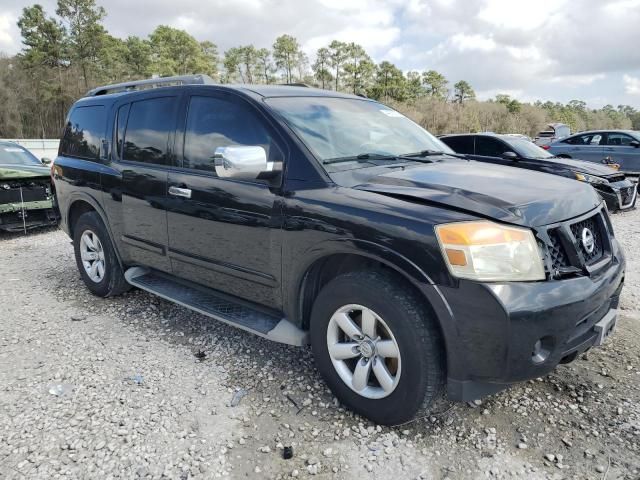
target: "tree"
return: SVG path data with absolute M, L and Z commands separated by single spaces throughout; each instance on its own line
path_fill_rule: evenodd
M 214 78 L 218 78 L 218 67 L 219 59 L 217 45 L 210 41 L 200 41 L 200 47 L 202 51 L 203 59 L 205 62 L 206 60 L 207 68 L 201 72 L 209 75 Z
M 406 78 L 405 95 L 407 100 L 414 101 L 419 98 L 425 95 L 425 90 L 422 84 L 421 77 L 420 73 L 416 71 L 408 71 Z
M 277 37 L 273 45 L 273 55 L 277 68 L 284 70 L 284 74 L 286 83 L 292 83 L 293 77 L 292 73 L 294 68 L 298 63 L 299 59 L 300 48 L 298 42 L 294 37 L 285 34 Z
M 344 66 L 344 71 L 346 75 L 346 84 L 353 94 L 361 93 L 368 84 L 374 71 L 375 65 L 362 46 L 352 42 L 347 45 L 346 50 L 346 56 Z
M 329 46 L 330 56 L 330 64 L 334 71 L 335 90 L 338 91 L 340 84 L 340 76 L 342 67 L 347 57 L 347 44 L 333 39 Z
M 455 102 L 462 104 L 467 100 L 475 100 L 475 93 L 473 89 L 467 81 L 461 80 L 454 84 L 454 96 Z
M 271 83 L 272 77 L 273 72 L 274 74 L 274 67 L 271 60 L 271 55 L 270 51 L 266 48 L 262 48 L 256 51 L 256 57 L 260 70 L 260 74 L 264 83 L 267 84 Z
M 316 80 L 321 84 L 321 88 L 325 89 L 327 83 L 331 82 L 333 77 L 329 69 L 330 67 L 330 53 L 328 48 L 324 47 L 319 49 L 316 54 L 316 60 L 313 64 L 312 67 Z
M 498 94 L 495 98 L 496 103 L 504 105 L 510 113 L 518 113 L 521 108 L 521 104 L 516 99 L 512 99 L 509 95 L 505 94 Z
M 226 73 L 225 78 L 225 82 L 230 83 L 240 80 L 242 83 L 246 83 L 244 74 L 242 68 L 242 51 L 241 47 L 232 47 L 224 53 L 224 58 L 223 63 Z
M 308 72 L 309 67 L 309 63 L 308 56 L 303 51 L 299 50 L 297 55 L 296 62 L 296 67 L 298 74 L 298 79 L 300 82 L 304 82 Z
M 135 36 L 129 36 L 125 42 L 126 47 L 125 60 L 128 70 L 133 78 L 145 78 L 151 75 L 151 47 L 148 41 L 139 38 Z
M 164 76 L 204 73 L 209 73 L 213 70 L 209 58 L 198 41 L 186 32 L 172 27 L 160 25 L 150 35 L 150 43 L 153 54 L 152 69 L 154 73 Z
M 446 99 L 448 93 L 447 89 L 448 81 L 442 74 L 434 70 L 430 70 L 422 74 L 422 83 L 426 89 L 426 93 L 431 96 L 440 99 Z
M 382 61 L 376 68 L 372 87 L 369 90 L 369 96 L 386 101 L 390 99 L 401 101 L 405 99 L 406 95 L 405 86 L 406 88 L 406 81 L 401 70 L 391 63 L 387 61 Z
M 22 35 L 22 42 L 25 46 L 21 54 L 22 63 L 28 68 L 43 66 L 54 68 L 60 68 L 65 61 L 68 45 L 64 27 L 52 18 L 47 18 L 42 6 L 35 5 L 31 7 L 25 7 L 22 14 L 17 23 Z
M 248 45 L 246 46 L 240 47 L 240 56 L 242 64 L 244 67 L 245 76 L 247 83 L 251 84 L 254 83 L 254 78 L 253 74 L 256 67 L 257 61 L 257 51 L 253 45 Z
M 106 32 L 101 23 L 106 14 L 104 8 L 96 5 L 95 0 L 58 0 L 56 14 L 66 22 L 70 43 L 70 49 L 73 59 L 79 64 L 82 74 L 85 88 L 89 88 L 91 70 L 94 70 L 99 62 L 101 50 L 105 41 Z

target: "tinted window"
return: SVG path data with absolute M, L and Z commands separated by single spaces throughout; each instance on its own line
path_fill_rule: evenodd
M 440 138 L 442 141 L 457 153 L 466 154 L 474 154 L 474 144 L 473 137 L 469 136 L 454 136 L 452 137 L 448 137 Z
M 104 116 L 105 112 L 104 106 L 87 106 L 74 108 L 67 121 L 60 147 L 60 151 L 62 155 L 93 160 L 99 159 L 101 141 L 105 135 L 106 120 Z
M 122 159 L 123 149 L 123 143 L 126 124 L 130 105 L 126 104 L 119 107 L 116 122 L 116 139 L 117 157 Z
M 170 163 L 170 143 L 173 137 L 175 123 L 177 102 L 175 97 L 163 97 L 139 101 L 131 104 L 128 120 L 124 137 L 124 148 L 123 159 L 128 160 L 156 164 L 166 165 Z
M 635 140 L 634 138 L 629 135 L 621 133 L 608 133 L 607 138 L 607 145 L 612 146 L 629 146 L 630 143 Z
M 214 153 L 217 148 L 232 145 L 261 146 L 266 149 L 268 161 L 279 162 L 283 160 L 282 155 L 260 119 L 249 108 L 231 101 L 216 98 L 195 96 L 190 99 L 185 136 L 183 167 L 200 170 L 214 172 Z
M 480 136 L 476 138 L 476 155 L 485 156 L 492 156 L 496 157 L 500 156 L 507 151 L 509 151 L 509 147 L 508 147 L 502 142 L 494 138 Z
M 589 134 L 577 135 L 564 140 L 564 143 L 575 145 L 599 145 L 602 139 L 602 135 L 598 133 L 591 133 Z

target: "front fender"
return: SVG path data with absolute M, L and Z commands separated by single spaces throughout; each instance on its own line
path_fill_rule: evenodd
M 377 261 L 399 274 L 414 286 L 422 295 L 424 299 L 431 308 L 436 320 L 440 326 L 444 342 L 448 360 L 455 350 L 454 346 L 458 344 L 458 335 L 455 320 L 451 309 L 440 289 L 433 281 L 426 272 L 408 258 L 386 246 L 362 239 L 340 238 L 320 242 L 309 248 L 303 256 L 305 262 L 290 270 L 289 284 L 285 292 L 287 296 L 284 301 L 286 317 L 296 320 L 301 326 L 303 324 L 302 311 L 302 294 L 308 274 L 317 262 L 336 254 L 347 254 L 359 256 Z

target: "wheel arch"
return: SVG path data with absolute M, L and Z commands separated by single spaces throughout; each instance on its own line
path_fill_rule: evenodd
M 75 225 L 82 214 L 90 212 L 96 212 L 100 217 L 110 238 L 109 239 L 114 249 L 117 260 L 121 267 L 123 267 L 123 263 L 110 227 L 107 216 L 97 200 L 91 196 L 86 194 L 76 193 L 70 200 L 64 220 L 67 228 L 67 232 L 72 239 L 74 238 L 74 229 Z
M 317 249 L 314 255 L 305 256 L 308 260 L 305 266 L 297 276 L 293 284 L 294 291 L 290 294 L 290 298 L 295 299 L 295 305 L 289 305 L 297 324 L 304 329 L 309 329 L 311 310 L 316 297 L 324 285 L 341 274 L 352 271 L 370 269 L 380 269 L 388 272 L 411 289 L 433 316 L 440 330 L 444 344 L 445 354 L 447 358 L 455 344 L 456 333 L 451 310 L 437 286 L 425 272 L 407 258 L 388 248 L 368 241 L 359 241 L 349 240 L 349 242 L 331 241 L 327 242 L 331 248 Z M 348 248 L 347 244 L 352 246 L 357 248 Z

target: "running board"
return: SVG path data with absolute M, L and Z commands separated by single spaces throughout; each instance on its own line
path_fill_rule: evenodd
M 140 267 L 131 267 L 125 273 L 125 278 L 132 285 L 175 303 L 207 316 L 273 341 L 298 346 L 308 345 L 308 333 L 300 329 L 292 323 L 285 319 L 272 314 L 261 311 L 222 293 L 171 276 L 163 273 Z

